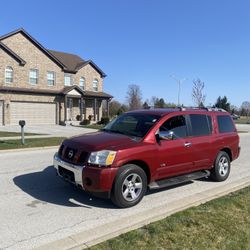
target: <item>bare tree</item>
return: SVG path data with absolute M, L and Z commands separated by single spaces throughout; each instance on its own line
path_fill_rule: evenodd
M 150 107 L 151 105 L 154 109 L 155 108 L 155 104 L 158 99 L 156 96 L 152 96 L 150 102 Z
M 139 86 L 135 84 L 133 84 L 128 86 L 127 97 L 127 98 L 129 109 L 130 110 L 140 109 L 142 106 L 142 96 L 141 91 Z
M 192 95 L 193 100 L 198 107 L 203 107 L 205 102 L 206 96 L 203 92 L 205 86 L 204 82 L 203 82 L 198 78 L 197 80 L 193 80 L 193 84 Z
M 250 102 L 248 101 L 244 101 L 241 106 L 241 111 L 242 115 L 244 115 L 249 116 L 250 114 Z

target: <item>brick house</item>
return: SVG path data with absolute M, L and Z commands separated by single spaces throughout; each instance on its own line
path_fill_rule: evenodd
M 44 47 L 23 29 L 19 29 L 0 37 L 0 125 L 17 125 L 19 120 L 26 120 L 27 125 L 42 124 L 64 124 L 70 121 L 79 121 L 85 119 L 92 115 L 92 121 L 97 121 L 101 119 L 102 113 L 102 106 L 104 103 L 108 115 L 108 102 L 111 100 L 112 96 L 102 91 L 103 89 L 103 80 L 106 75 L 94 62 L 90 60 L 86 61 L 76 55 L 49 50 Z

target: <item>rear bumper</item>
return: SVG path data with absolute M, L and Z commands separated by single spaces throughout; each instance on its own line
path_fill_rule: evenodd
M 105 168 L 104 167 L 82 166 L 71 164 L 64 161 L 55 153 L 54 160 L 54 167 L 56 168 L 58 175 L 66 181 L 71 183 L 81 188 L 87 192 L 95 196 L 103 198 L 109 198 L 112 187 L 113 182 L 118 168 L 113 168 L 109 167 Z

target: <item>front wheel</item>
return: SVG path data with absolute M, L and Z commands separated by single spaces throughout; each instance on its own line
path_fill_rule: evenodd
M 147 188 L 147 178 L 145 173 L 143 169 L 136 165 L 132 164 L 127 164 L 129 165 L 125 165 L 119 169 L 117 176 L 114 183 L 111 198 L 112 202 L 119 207 L 124 208 L 133 206 L 139 203 L 142 199 L 146 192 Z
M 211 172 L 211 178 L 215 181 L 219 181 L 217 182 L 223 181 L 227 179 L 230 173 L 231 162 L 229 157 L 227 153 L 223 151 L 220 151 L 215 161 L 214 166 Z

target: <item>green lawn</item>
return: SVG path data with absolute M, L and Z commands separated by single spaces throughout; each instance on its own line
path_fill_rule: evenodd
M 60 143 L 66 138 L 62 137 L 53 137 L 49 138 L 45 138 L 27 139 L 25 141 L 25 145 L 22 145 L 20 140 L 0 140 L 0 150 L 12 149 L 21 148 L 27 148 L 38 147 L 53 146 L 60 145 Z
M 103 128 L 105 125 L 101 124 L 103 125 L 95 124 L 91 124 L 89 125 L 79 125 L 79 127 L 87 128 L 96 129 L 98 130 Z
M 10 137 L 19 136 L 22 134 L 19 132 L 12 132 L 0 131 L 0 137 Z M 25 133 L 26 136 L 41 135 L 43 134 L 29 133 Z
M 240 117 L 240 119 L 236 120 L 234 120 L 236 124 L 250 124 L 250 117 L 242 117 L 244 116 Z
M 122 235 L 113 239 L 92 247 L 91 250 L 104 249 L 102 250 L 117 249 L 177 249 L 222 249 L 220 250 L 250 249 L 250 187 L 244 189 L 221 198 L 209 202 L 202 205 L 179 212 L 167 218 Z

